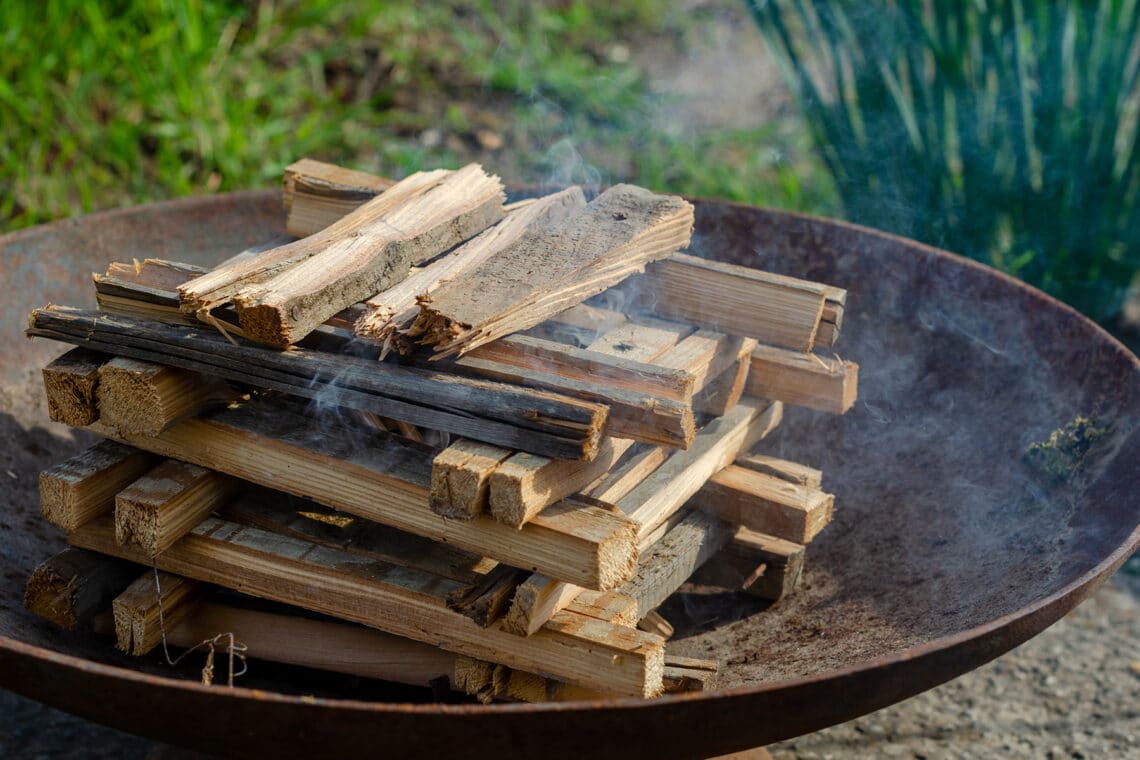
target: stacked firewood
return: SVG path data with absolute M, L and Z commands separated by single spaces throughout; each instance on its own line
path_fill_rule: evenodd
M 98 312 L 53 305 L 33 312 L 28 333 L 76 345 L 43 371 L 51 418 L 104 436 L 104 441 L 41 474 L 42 511 L 74 547 L 42 564 L 27 582 L 27 607 L 64 626 L 113 632 L 121 650 L 141 656 L 158 647 L 195 647 L 420 685 L 448 686 L 487 701 L 654 695 L 711 685 L 717 663 L 672 656 L 664 644 L 672 628 L 655 610 L 703 565 L 701 579 L 776 601 L 796 587 L 808 544 L 830 520 L 834 502 L 816 469 L 767 455 L 759 442 L 778 426 L 785 402 L 841 414 L 854 403 L 858 366 L 814 351 L 833 346 L 843 321 L 844 290 L 686 255 L 694 210 L 682 199 L 619 184 L 588 202 L 579 188 L 505 205 L 500 182 L 477 166 L 416 174 L 398 183 L 305 159 L 285 171 L 288 238 L 241 253 L 209 270 L 162 260 L 115 264 L 95 278 Z

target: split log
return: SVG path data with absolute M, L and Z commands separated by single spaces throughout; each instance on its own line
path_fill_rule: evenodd
M 645 275 L 634 277 L 624 288 L 627 298 L 648 307 L 655 300 L 666 309 L 660 316 L 736 335 L 756 338 L 774 344 L 805 351 L 816 345 L 827 347 L 833 345 L 839 334 L 847 295 L 845 289 L 765 272 L 678 255 L 647 267 Z M 545 330 L 555 326 L 548 322 L 542 325 L 538 336 L 552 338 Z M 716 299 L 707 298 L 709 293 L 718 294 Z M 584 332 L 591 330 L 588 324 L 581 327 Z
M 142 475 L 157 462 L 157 458 L 143 451 L 111 441 L 101 441 L 84 451 L 41 472 L 39 480 L 41 512 L 48 522 L 65 530 L 72 530 L 92 519 L 110 511 L 113 507 L 115 495 L 134 480 Z
M 205 596 L 205 588 L 203 584 L 169 573 L 148 571 L 140 576 L 111 602 L 117 648 L 122 652 L 136 656 L 145 655 L 163 642 L 164 633 L 177 629 L 182 621 L 198 612 L 197 607 Z M 197 645 L 205 636 L 189 645 Z
M 28 334 L 93 347 L 140 360 L 151 361 L 308 398 L 334 399 L 337 405 L 399 419 L 417 425 L 512 447 L 567 458 L 593 458 L 607 414 L 604 406 L 545 391 L 510 386 L 499 383 L 382 363 L 356 357 L 299 349 L 283 352 L 257 346 L 231 344 L 214 331 L 136 320 L 63 307 L 50 307 L 34 311 Z
M 106 355 L 81 348 L 73 348 L 46 365 L 42 371 L 49 418 L 54 421 L 78 428 L 98 420 L 96 397 L 99 367 L 109 359 Z
M 291 236 L 302 237 L 318 232 L 331 225 L 377 195 L 392 187 L 395 182 L 386 178 L 310 159 L 303 158 L 286 167 L 283 174 L 283 203 L 286 213 L 286 230 Z
M 430 478 L 430 458 L 427 448 L 380 433 L 372 433 L 366 442 L 331 439 L 323 433 L 319 421 L 254 401 L 177 424 L 157 436 L 121 435 L 101 427 L 97 430 L 158 454 L 185 461 L 292 494 L 368 519 L 494 558 L 512 566 L 535 570 L 582 585 L 604 590 L 620 584 L 632 574 L 636 561 L 634 527 L 624 518 L 599 508 L 556 504 L 519 531 L 483 516 L 469 521 L 443 521 L 427 508 Z
M 425 301 L 409 335 L 436 349 L 436 357 L 466 352 L 479 345 L 532 326 L 642 270 L 645 264 L 687 246 L 693 225 L 693 207 L 678 197 L 657 195 L 633 186 L 615 185 L 578 212 L 527 235 L 458 281 L 441 287 Z
M 240 394 L 223 381 L 194 371 L 121 357 L 115 357 L 100 367 L 97 394 L 101 422 L 126 432 L 154 435 L 179 421 L 196 415 L 212 407 L 226 404 L 238 398 Z
M 115 499 L 114 519 L 116 539 L 120 544 L 136 546 L 149 558 L 166 549 L 205 518 L 237 490 L 237 481 L 210 470 L 182 462 L 167 460 L 136 480 L 118 493 Z
M 69 548 L 40 564 L 30 575 L 25 588 L 24 605 L 29 612 L 67 630 L 75 630 L 89 627 L 97 614 L 106 609 L 112 599 L 124 589 L 138 573 L 139 568 L 131 563 L 79 549 Z
M 664 648 L 661 638 L 569 612 L 560 613 L 534 636 L 518 638 L 495 627 L 481 628 L 471 620 L 446 608 L 445 598 L 456 585 L 437 577 L 380 567 L 377 562 L 282 536 L 210 518 L 156 558 L 161 569 L 349 620 L 438 645 L 449 650 L 615 694 L 650 698 L 661 692 Z M 110 522 L 101 518 L 68 535 L 70 544 L 138 561 L 143 555 L 115 543 Z
M 792 593 L 800 582 L 805 560 L 805 549 L 802 545 L 739 527 L 732 540 L 693 576 L 695 582 L 722 587 L 747 593 L 758 598 L 776 601 Z
M 849 410 L 857 398 L 858 365 L 852 362 L 783 350 L 761 345 L 754 350 L 745 393 L 781 400 L 786 403 L 838 414 L 842 414 Z
M 242 287 L 233 297 L 243 331 L 255 341 L 282 348 L 296 343 L 320 324 L 344 308 L 387 289 L 406 278 L 411 267 L 424 262 L 474 236 L 502 219 L 504 195 L 499 179 L 487 175 L 479 165 L 472 164 L 446 175 L 416 196 L 392 208 L 381 202 L 387 192 L 397 192 L 402 182 L 344 218 L 355 226 L 351 231 L 326 236 L 320 249 L 271 277 Z M 276 254 L 271 251 L 261 255 L 271 260 Z M 285 247 L 307 243 L 309 237 Z
M 397 333 L 407 330 L 418 313 L 417 298 L 430 294 L 447 282 L 461 277 L 516 241 L 529 230 L 551 223 L 585 204 L 585 198 L 580 188 L 575 186 L 539 199 L 511 213 L 499 223 L 487 229 L 468 242 L 411 274 L 408 278 L 368 299 L 365 312 L 353 327 L 356 336 L 384 345 L 381 359 L 388 352 Z
M 831 520 L 835 496 L 818 490 L 796 485 L 781 479 L 731 464 L 710 477 L 690 501 L 690 505 L 713 514 L 730 523 L 743 526 L 758 532 L 802 544 L 810 542 Z
M 272 249 L 256 257 L 233 261 L 178 287 L 182 308 L 186 313 L 206 315 L 210 310 L 230 302 L 239 291 L 248 286 L 263 282 L 323 251 L 333 242 L 362 229 L 370 222 L 393 212 L 404 204 L 417 198 L 444 180 L 451 172 L 444 170 L 414 173 L 319 232 L 289 244 Z M 292 205 L 295 214 L 304 196 L 294 195 Z

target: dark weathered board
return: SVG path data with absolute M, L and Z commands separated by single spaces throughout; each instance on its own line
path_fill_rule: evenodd
M 548 392 L 373 361 L 357 357 L 298 349 L 282 352 L 254 345 L 232 344 L 212 330 L 113 316 L 64 307 L 51 307 L 34 311 L 28 334 L 47 337 L 102 351 L 189 369 L 247 384 L 332 403 L 487 442 L 554 457 L 591 459 L 596 453 L 607 415 L 607 407 Z

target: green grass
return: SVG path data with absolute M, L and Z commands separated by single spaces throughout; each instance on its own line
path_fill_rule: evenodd
M 103 208 L 185 195 L 276 185 L 285 164 L 306 155 L 399 177 L 416 169 L 478 160 L 513 182 L 574 181 L 600 184 L 631 180 L 669 191 L 725 197 L 824 213 L 836 209 L 834 190 L 801 138 L 777 127 L 682 136 L 645 128 L 656 105 L 639 67 L 610 54 L 618 44 L 675 44 L 700 20 L 666 13 L 647 0 L 625 3 L 565 0 L 556 3 L 498 2 L 290 2 L 219 0 L 122 0 L 100 3 L 59 0 L 16 0 L 5 5 L 0 33 L 0 231 Z
M 750 9 L 796 91 L 818 148 L 835 180 L 846 214 L 855 221 L 913 237 L 977 258 L 1024 279 L 1104 322 L 1115 318 L 1140 267 L 1140 6 L 1137 0 L 995 0 L 983 4 L 945 0 L 902 0 L 870 6 L 855 0 L 747 0 Z

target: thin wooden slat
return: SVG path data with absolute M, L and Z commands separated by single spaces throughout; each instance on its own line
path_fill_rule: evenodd
M 667 599 L 702 565 L 732 539 L 736 529 L 708 514 L 692 511 L 686 515 L 660 540 L 653 545 L 639 561 L 638 570 L 634 577 L 620 588 L 617 593 L 636 599 L 638 604 L 638 619 L 645 617 Z
M 344 553 L 211 518 L 158 557 L 159 568 L 199 580 L 231 587 L 238 585 L 245 592 L 376 627 L 398 635 L 439 644 L 449 650 L 617 694 L 647 697 L 661 693 L 664 645 L 658 637 L 565 612 L 552 619 L 542 631 L 531 637 L 513 636 L 494 627 L 481 628 L 471 620 L 448 609 L 439 594 L 449 591 L 448 584 L 433 576 L 423 577 L 393 568 L 376 568 L 376 564 Z M 110 523 L 102 518 L 68 535 L 71 544 L 138 561 L 142 556 L 115 543 Z M 584 636 L 593 640 L 589 647 L 579 644 Z
M 377 433 L 364 445 L 337 442 L 324 434 L 318 422 L 263 403 L 252 402 L 178 424 L 155 437 L 126 435 L 121 438 L 141 448 L 313 500 L 346 512 L 491 557 L 514 566 L 537 570 L 581 585 L 601 589 L 613 588 L 631 575 L 635 565 L 634 528 L 627 520 L 601 509 L 554 505 L 520 531 L 485 517 L 464 521 L 442 520 L 427 508 L 431 463 L 423 447 Z
M 169 573 L 156 573 L 147 570 L 111 602 L 117 647 L 120 651 L 136 656 L 145 655 L 163 642 L 164 631 L 175 630 L 184 619 L 197 612 L 196 608 L 206 594 L 203 584 Z M 197 644 L 207 637 L 202 637 L 193 643 Z
M 834 496 L 820 491 L 793 484 L 781 479 L 731 464 L 710 477 L 689 502 L 691 506 L 704 510 L 736 525 L 741 525 L 755 531 L 798 543 L 808 543 L 828 524 L 832 515 Z
M 41 512 L 47 521 L 65 530 L 73 530 L 89 520 L 108 512 L 113 508 L 115 494 L 156 464 L 157 458 L 150 454 L 112 441 L 101 441 L 84 451 L 42 472 L 39 479 Z
M 649 266 L 644 276 L 633 278 L 622 289 L 634 296 L 634 302 L 659 316 L 730 334 L 749 337 L 801 351 L 812 350 L 829 287 L 803 280 L 776 275 L 746 267 L 707 260 L 684 254 L 675 254 Z
M 802 545 L 739 527 L 732 540 L 694 575 L 695 582 L 723 587 L 747 593 L 758 598 L 776 601 L 792 593 L 800 582 L 805 562 L 805 549 Z
M 852 362 L 783 350 L 761 345 L 754 349 L 745 393 L 781 400 L 786 403 L 838 414 L 846 413 L 857 399 L 858 365 Z
M 60 306 L 35 310 L 29 334 L 100 348 L 125 356 L 170 365 L 308 398 L 334 399 L 339 406 L 365 411 L 490 442 L 567 458 L 593 457 L 606 421 L 606 407 L 559 394 L 371 361 L 357 357 L 299 349 L 283 352 L 250 345 L 231 345 L 217 332 L 104 315 Z
M 798 463 L 759 453 L 752 452 L 739 456 L 733 464 L 781 479 L 794 484 L 817 489 L 821 487 L 823 473 L 818 469 Z
M 247 284 L 233 296 L 242 328 L 250 339 L 281 348 L 296 343 L 336 312 L 391 287 L 408 276 L 411 266 L 423 263 L 485 230 L 503 218 L 503 189 L 498 177 L 488 176 L 478 164 L 471 164 L 448 174 L 416 196 L 393 208 L 382 208 L 381 197 L 354 210 L 345 220 L 358 216 L 367 217 L 352 230 L 330 235 L 312 255 L 259 282 Z M 260 255 L 271 259 L 276 253 L 270 251 Z
M 460 519 L 470 519 L 486 511 L 491 476 L 502 461 L 513 455 L 511 450 L 472 441 L 461 440 L 453 443 L 434 457 L 432 463 L 429 504 L 433 512 L 447 518 Z M 603 449 L 593 462 L 605 462 L 605 443 Z

